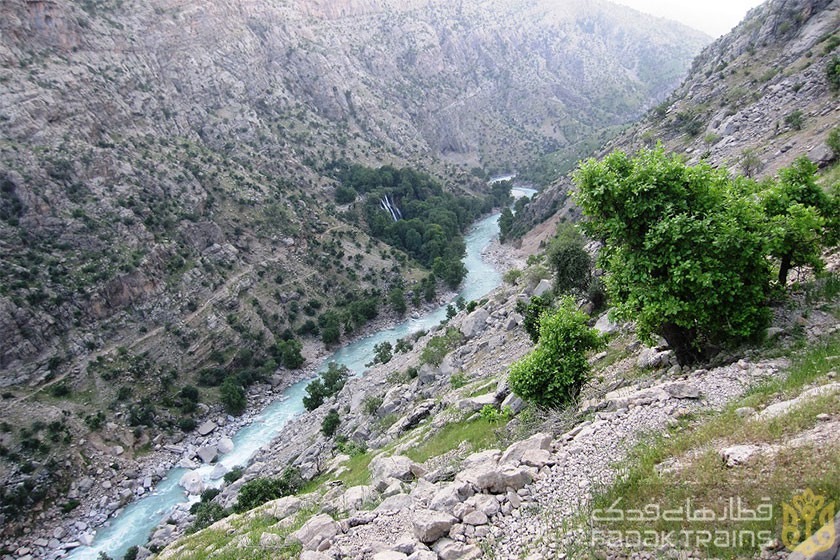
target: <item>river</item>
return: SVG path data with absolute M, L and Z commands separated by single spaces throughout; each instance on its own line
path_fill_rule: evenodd
M 121 559 L 130 546 L 146 544 L 152 530 L 178 505 L 189 500 L 178 483 L 187 470 L 174 467 L 154 490 L 129 505 L 106 527 L 98 530 L 92 546 L 76 548 L 67 558 L 79 560 L 96 560 L 101 551 L 117 560 Z M 304 411 L 302 401 L 309 379 L 290 386 L 280 398 L 268 406 L 247 426 L 238 431 L 233 437 L 234 449 L 218 461 L 228 469 L 245 464 L 264 445 L 270 443 L 288 421 Z M 464 262 L 468 272 L 459 295 L 468 301 L 479 299 L 501 284 L 501 275 L 492 264 L 482 259 L 482 252 L 498 234 L 498 213 L 477 222 L 466 236 L 466 254 Z M 446 317 L 446 306 L 444 305 L 418 318 L 413 318 L 342 347 L 326 360 L 346 364 L 355 375 L 362 375 L 373 354 L 373 346 L 383 341 L 393 342 L 397 339 L 418 331 L 428 329 L 440 323 Z M 206 465 L 198 469 L 210 486 L 218 483 L 209 480 L 215 465 Z M 512 194 L 516 197 L 533 195 L 536 191 L 516 188 Z

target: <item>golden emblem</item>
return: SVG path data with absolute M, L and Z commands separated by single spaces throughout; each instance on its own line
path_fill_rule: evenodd
M 792 499 L 790 504 L 786 503 L 782 504 L 783 515 L 782 534 L 782 541 L 789 550 L 796 550 L 803 553 L 806 557 L 830 549 L 834 543 L 836 538 L 834 519 L 835 505 L 833 501 L 826 503 L 826 497 L 819 495 L 815 495 L 810 488 L 806 490 Z

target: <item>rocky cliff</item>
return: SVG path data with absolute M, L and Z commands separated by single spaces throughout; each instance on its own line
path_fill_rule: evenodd
M 616 149 L 632 152 L 661 142 L 668 150 L 684 153 L 690 162 L 703 161 L 754 177 L 770 176 L 803 154 L 823 167 L 835 156 L 825 143 L 829 133 L 840 120 L 840 78 L 833 78 L 830 69 L 837 64 L 840 21 L 840 2 L 826 0 L 773 0 L 756 8 L 729 34 L 718 39 L 698 56 L 684 82 L 640 121 L 595 151 L 602 155 Z M 564 214 L 574 210 L 569 206 L 563 208 L 572 185 L 569 177 L 563 177 L 551 188 L 546 190 L 520 217 L 520 232 L 550 217 L 561 207 Z

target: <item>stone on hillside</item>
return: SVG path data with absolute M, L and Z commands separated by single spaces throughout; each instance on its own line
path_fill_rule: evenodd
M 186 490 L 188 494 L 195 495 L 199 495 L 204 489 L 204 482 L 199 472 L 191 471 L 184 474 L 178 483 Z
M 520 459 L 521 464 L 539 469 L 547 465 L 553 464 L 551 453 L 544 449 L 527 449 L 522 455 Z
M 735 445 L 720 450 L 720 455 L 727 467 L 734 467 L 745 464 L 749 461 L 751 457 L 760 451 L 760 447 L 755 445 Z
M 407 560 L 438 560 L 438 557 L 436 553 L 428 550 L 418 550 L 408 556 Z
M 608 312 L 605 312 L 598 318 L 594 326 L 594 328 L 603 334 L 612 334 L 620 330 L 620 325 L 611 321 L 609 318 Z
M 464 503 L 473 507 L 477 510 L 482 512 L 489 517 L 490 517 L 496 514 L 500 511 L 500 503 L 496 497 L 485 494 L 476 494 Z
M 206 446 L 200 448 L 196 451 L 196 455 L 203 463 L 207 464 L 211 463 L 217 459 L 218 455 L 218 451 L 216 445 L 212 445 Z
M 484 555 L 476 545 L 469 545 L 446 538 L 439 541 L 433 546 L 433 550 L 437 553 L 439 560 L 472 560 L 480 558 Z
M 302 508 L 302 501 L 298 498 L 294 496 L 287 496 L 268 502 L 263 508 L 264 512 L 279 521 L 297 513 Z
M 361 510 L 366 503 L 371 501 L 375 497 L 376 493 L 375 489 L 371 486 L 355 486 L 347 489 L 335 502 L 336 509 L 339 511 L 350 512 Z
M 835 159 L 835 155 L 832 149 L 827 144 L 821 143 L 810 149 L 807 155 L 808 159 L 821 168 L 825 167 Z
M 340 533 L 340 525 L 327 514 L 320 514 L 313 517 L 308 521 L 297 531 L 292 534 L 290 538 L 301 543 L 305 550 L 318 550 L 324 542 L 331 539 Z
M 387 498 L 380 503 L 374 510 L 378 513 L 385 513 L 402 511 L 412 509 L 416 503 L 415 499 L 409 495 L 403 494 L 399 494 Z
M 284 538 L 277 534 L 265 532 L 260 536 L 259 545 L 262 550 L 269 549 L 278 549 L 283 546 L 285 542 Z
M 483 308 L 479 308 L 474 311 L 464 319 L 460 329 L 462 333 L 467 340 L 474 338 L 483 332 L 487 325 L 487 321 L 489 314 L 487 310 Z
M 500 464 L 516 464 L 520 463 L 523 455 L 526 451 L 539 449 L 544 450 L 550 450 L 551 443 L 552 439 L 551 435 L 543 433 L 538 433 L 525 440 L 513 444 L 506 449 L 499 460 Z
M 476 526 L 482 525 L 486 525 L 489 519 L 487 515 L 481 511 L 475 510 L 463 516 L 462 521 L 465 524 Z
M 468 482 L 473 485 L 481 492 L 502 493 L 508 488 L 518 490 L 533 481 L 533 477 L 529 471 L 512 466 L 495 467 L 487 465 L 484 465 L 460 472 L 456 477 L 456 481 L 461 481 Z
M 372 560 L 405 560 L 408 556 L 401 552 L 391 550 L 389 551 L 382 551 L 377 553 L 373 555 Z
M 462 461 L 461 466 L 462 470 L 470 469 L 478 466 L 487 465 L 494 466 L 498 464 L 503 452 L 497 449 L 491 449 L 471 454 Z
M 303 551 L 299 557 L 299 560 L 332 560 L 332 557 L 322 553 L 314 551 Z
M 465 412 L 476 412 L 481 410 L 484 406 L 488 405 L 495 406 L 496 402 L 496 398 L 494 393 L 488 393 L 474 397 L 460 400 L 457 405 L 458 409 Z
M 226 454 L 231 452 L 234 448 L 234 444 L 231 438 L 227 437 L 223 437 L 216 446 L 220 454 Z
M 474 493 L 470 484 L 463 482 L 453 482 L 446 485 L 435 493 L 429 503 L 429 509 L 441 511 L 451 512 L 453 507 L 462 502 L 473 495 Z
M 212 421 L 206 421 L 196 428 L 197 433 L 201 436 L 206 436 L 213 432 L 217 427 L 216 423 Z
M 533 290 L 531 293 L 531 297 L 541 297 L 552 290 L 553 288 L 551 281 L 547 279 L 542 279 Z
M 417 511 L 412 516 L 412 524 L 415 537 L 420 541 L 426 544 L 432 543 L 448 534 L 453 525 L 457 522 L 457 519 L 448 514 L 441 512 L 426 509 Z
M 383 456 L 381 455 L 374 458 L 369 465 L 372 483 L 376 486 L 381 482 L 391 478 L 406 482 L 411 482 L 417 475 L 414 473 L 421 473 L 425 470 L 419 465 L 407 457 L 398 455 L 390 456 Z
M 679 399 L 698 399 L 701 395 L 700 390 L 697 386 L 682 382 L 676 382 L 663 387 L 664 391 L 674 398 Z
M 525 406 L 525 402 L 520 397 L 513 393 L 511 393 L 506 396 L 502 402 L 501 407 L 502 411 L 509 409 L 513 415 L 517 415 L 523 410 Z
M 637 368 L 644 370 L 661 368 L 670 365 L 671 358 L 673 357 L 673 352 L 669 350 L 664 351 L 660 351 L 654 348 L 644 348 L 637 358 L 636 362 Z

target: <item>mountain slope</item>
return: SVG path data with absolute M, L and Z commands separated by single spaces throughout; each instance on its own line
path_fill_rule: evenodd
M 840 2 L 827 0 L 772 0 L 752 10 L 732 32 L 711 44 L 696 58 L 686 79 L 666 100 L 649 111 L 643 119 L 609 141 L 598 152 L 602 155 L 616 149 L 631 152 L 660 142 L 669 150 L 684 153 L 691 163 L 704 159 L 713 165 L 754 176 L 769 176 L 804 154 L 822 166 L 831 161 L 832 153 L 825 143 L 831 130 L 840 122 L 840 82 L 832 87 L 828 69 L 839 59 Z M 519 217 L 515 229 L 521 235 L 535 225 L 553 216 L 555 220 L 575 212 L 567 199 L 572 186 L 569 177 L 561 177 L 553 187 L 545 190 Z M 544 238 L 551 228 L 544 228 Z

